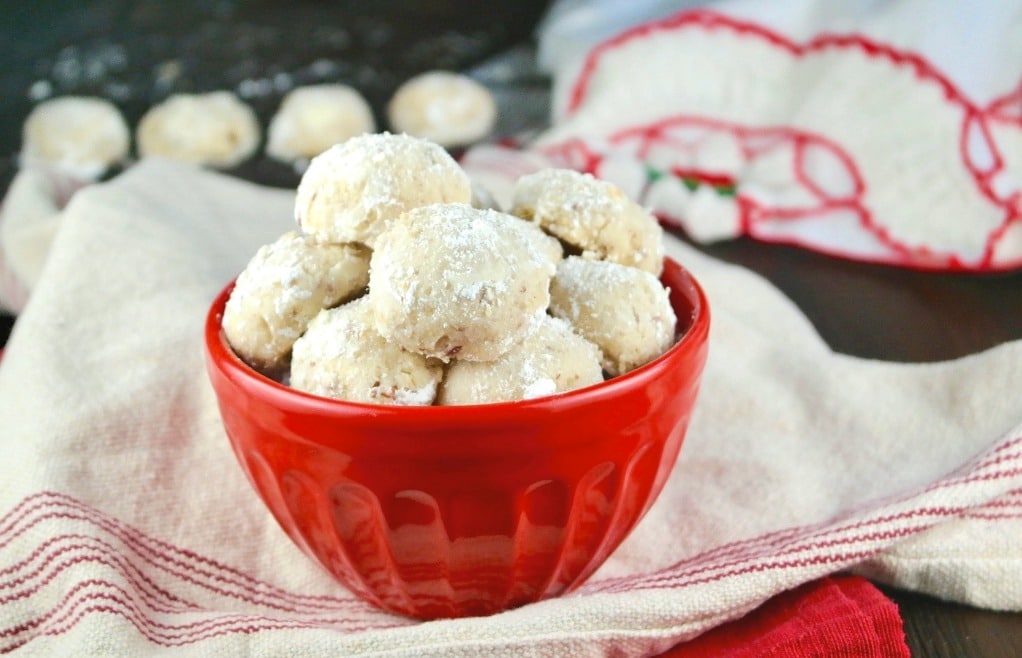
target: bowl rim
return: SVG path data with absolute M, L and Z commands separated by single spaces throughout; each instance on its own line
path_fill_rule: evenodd
M 204 340 L 208 364 L 236 386 L 265 399 L 271 398 L 285 410 L 298 413 L 327 415 L 338 419 L 371 417 L 375 422 L 400 424 L 449 425 L 454 421 L 460 426 L 491 425 L 496 422 L 518 423 L 532 418 L 601 403 L 646 385 L 674 363 L 691 359 L 708 342 L 710 311 L 708 300 L 698 280 L 682 265 L 668 256 L 664 258 L 663 278 L 683 287 L 679 292 L 690 304 L 690 324 L 670 349 L 655 359 L 627 373 L 584 387 L 552 395 L 523 400 L 463 405 L 381 405 L 323 397 L 291 388 L 255 370 L 233 352 L 221 327 L 223 310 L 234 283 L 233 279 L 219 292 L 207 311 L 204 333 Z

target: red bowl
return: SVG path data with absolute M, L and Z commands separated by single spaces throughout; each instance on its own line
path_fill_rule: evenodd
M 216 299 L 208 314 L 205 332 L 208 370 L 232 448 L 250 481 L 289 537 L 345 586 L 364 599 L 387 610 L 423 619 L 489 614 L 560 594 L 579 585 L 605 561 L 650 507 L 673 469 L 689 421 L 707 352 L 709 309 L 700 285 L 677 263 L 667 258 L 662 278 L 679 321 L 679 340 L 666 354 L 634 371 L 586 388 L 527 401 L 456 407 L 389 407 L 327 399 L 292 390 L 254 371 L 232 352 L 220 327 L 230 285 Z

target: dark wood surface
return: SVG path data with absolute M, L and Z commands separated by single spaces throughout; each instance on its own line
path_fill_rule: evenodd
M 42 0 L 14 5 L 0 28 L 0 62 L 6 75 L 0 77 L 0 191 L 14 172 L 21 123 L 30 106 L 27 89 L 40 79 L 53 83 L 55 93 L 119 93 L 121 110 L 133 121 L 151 103 L 172 92 L 236 86 L 244 80 L 288 73 L 296 84 L 318 81 L 308 63 L 325 54 L 339 65 L 337 77 L 362 87 L 378 113 L 397 83 L 418 71 L 437 66 L 463 69 L 529 37 L 546 1 L 488 4 L 484 16 L 471 1 L 424 3 L 408 14 L 409 3 L 381 1 L 358 4 L 358 11 L 343 10 L 343 3 L 205 2 L 164 3 L 153 0 L 106 0 L 83 3 L 66 0 Z M 917 272 L 844 261 L 796 249 L 738 240 L 705 248 L 711 255 L 748 267 L 769 279 L 799 305 L 833 349 L 847 354 L 903 362 L 923 362 L 957 357 L 1022 337 L 1022 274 L 976 276 Z M 1022 656 L 1022 615 L 978 610 L 907 592 L 884 589 L 900 608 L 913 657 L 1005 658 Z M 124 55 L 99 78 L 72 78 L 60 66 L 72 45 L 80 62 L 104 61 L 111 43 Z M 253 181 L 292 187 L 293 171 L 258 158 L 234 172 Z M 309 25 L 328 10 L 336 13 L 307 39 L 266 32 L 271 27 Z M 159 87 L 153 80 L 154 67 L 167 59 L 178 59 L 185 73 L 170 86 Z M 264 122 L 281 94 L 251 99 Z M 14 318 L 0 314 L 0 346 L 5 341 Z M 533 117 L 511 116 L 509 125 L 527 125 Z M 516 112 L 536 112 L 535 95 Z M 193 54 L 182 56 L 182 42 L 189 42 Z

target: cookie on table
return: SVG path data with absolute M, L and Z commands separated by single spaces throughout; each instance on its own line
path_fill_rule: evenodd
M 257 369 L 271 371 L 284 365 L 294 343 L 305 331 L 309 323 L 323 308 L 333 306 L 361 293 L 368 282 L 369 251 L 358 245 L 320 244 L 297 232 L 288 232 L 274 242 L 259 249 L 238 277 L 225 307 L 222 326 L 229 343 L 238 356 Z
M 465 146 L 486 137 L 493 129 L 497 116 L 497 105 L 491 92 L 484 86 L 466 75 L 453 72 L 436 70 L 423 73 L 409 79 L 398 88 L 387 107 L 388 119 L 392 130 L 428 139 L 445 147 Z
M 549 302 L 549 283 L 556 269 L 549 253 L 522 220 L 496 211 L 476 209 L 466 204 L 437 204 L 408 210 L 377 239 L 370 263 L 369 294 L 379 332 L 405 349 L 448 362 L 452 358 L 476 361 L 495 360 L 536 327 Z
M 200 94 L 176 94 L 150 109 L 141 119 L 136 132 L 138 152 L 142 156 L 154 156 L 217 168 L 231 168 L 246 160 L 257 150 L 261 137 L 260 127 L 254 111 L 231 92 L 219 91 Z
M 307 161 L 336 144 L 355 136 L 374 132 L 376 128 L 371 108 L 363 96 L 353 87 L 342 84 L 318 84 L 299 87 L 292 90 L 285 96 L 279 108 L 270 121 L 267 132 L 266 152 L 270 157 L 285 162 Z
M 638 268 L 657 276 L 661 273 L 663 264 L 662 229 L 655 217 L 629 198 L 617 186 L 587 174 L 565 169 L 545 169 L 518 179 L 513 190 L 511 213 L 536 223 L 549 233 L 577 249 L 587 258 L 610 261 Z
M 372 246 L 388 224 L 408 209 L 436 203 L 469 203 L 472 197 L 470 179 L 453 158 L 439 145 L 407 135 L 380 133 L 354 137 L 332 147 L 313 159 L 298 184 L 294 217 L 303 230 L 323 242 L 357 242 Z
M 675 338 L 676 316 L 670 303 L 667 291 L 655 276 L 645 271 L 607 261 L 594 261 L 570 255 L 560 263 L 550 287 L 550 313 L 567 321 L 583 336 L 600 348 L 603 355 L 602 367 L 611 377 L 623 374 L 655 359 L 670 348 Z
M 293 388 L 318 395 L 358 402 L 392 405 L 432 405 L 443 370 L 439 362 L 407 351 L 387 341 L 376 331 L 368 298 L 363 297 L 338 307 L 322 311 L 313 319 L 304 335 L 296 341 L 293 349 L 290 384 Z
M 483 362 L 453 361 L 447 368 L 437 400 L 437 404 L 448 405 L 476 404 L 529 399 L 568 391 L 604 381 L 601 364 L 602 355 L 595 345 L 578 334 L 563 320 L 544 315 L 536 330 L 513 346 L 510 350 L 496 360 Z
M 96 180 L 112 167 L 125 161 L 130 151 L 130 131 L 120 111 L 110 101 L 91 97 L 65 96 L 44 101 L 32 109 L 23 125 L 20 161 L 22 166 L 47 166 L 84 181 Z

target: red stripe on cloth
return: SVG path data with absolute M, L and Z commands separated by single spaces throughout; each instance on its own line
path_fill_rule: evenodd
M 833 576 L 814 581 L 774 597 L 744 617 L 713 629 L 689 642 L 683 643 L 663 654 L 661 658 L 699 658 L 712 656 L 716 658 L 798 658 L 836 656 L 855 656 L 863 658 L 906 658 L 911 655 L 905 641 L 903 623 L 896 605 L 865 579 L 854 576 Z
M 239 600 L 250 604 L 297 614 L 304 614 L 318 611 L 335 612 L 350 608 L 362 609 L 367 606 L 358 599 L 323 596 L 303 595 L 286 591 L 201 555 L 154 538 L 70 496 L 54 492 L 44 491 L 25 498 L 14 508 L 0 518 L 0 548 L 40 525 L 53 520 L 81 522 L 94 529 L 98 536 L 105 537 L 120 543 L 126 553 L 134 556 L 142 562 L 184 582 L 201 587 L 222 597 Z

